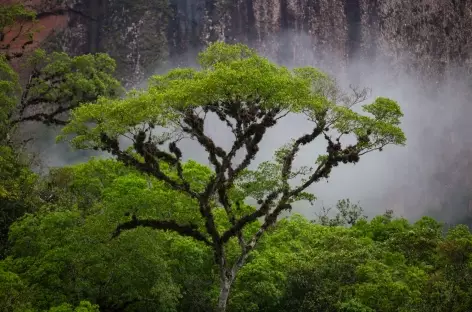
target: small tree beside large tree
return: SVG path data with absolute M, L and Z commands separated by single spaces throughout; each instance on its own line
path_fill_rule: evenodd
M 11 224 L 27 211 L 38 205 L 30 202 L 34 195 L 36 175 L 30 171 L 30 156 L 26 157 L 23 148 L 26 141 L 16 130 L 27 122 L 40 122 L 47 125 L 61 126 L 67 123 L 68 112 L 82 104 L 95 101 L 99 96 L 118 97 L 123 91 L 120 82 L 113 76 L 116 66 L 115 61 L 105 54 L 83 55 L 73 57 L 61 52 L 46 53 L 43 49 L 29 50 L 35 39 L 33 34 L 38 31 L 35 12 L 26 8 L 23 4 L 1 4 L 0 9 L 0 259 L 3 258 L 7 245 L 8 230 Z M 22 65 L 29 65 L 23 70 L 28 70 L 29 74 L 28 80 L 20 84 L 20 79 L 10 63 L 15 59 L 20 60 Z M 19 41 L 24 42 L 19 49 L 12 49 Z
M 301 200 L 313 201 L 316 197 L 307 190 L 311 185 L 329 177 L 332 170 L 340 164 L 357 163 L 361 156 L 372 151 L 381 150 L 388 145 L 405 145 L 406 138 L 400 127 L 401 109 L 397 103 L 387 98 L 377 98 L 373 103 L 362 106 L 362 114 L 353 110 L 353 106 L 365 99 L 365 93 L 353 92 L 352 96 L 342 94 L 332 78 L 314 68 L 307 67 L 290 70 L 273 63 L 242 44 L 229 45 L 219 42 L 211 45 L 199 55 L 200 70 L 188 68 L 171 70 L 168 74 L 151 77 L 148 90 L 134 90 L 122 99 L 100 98 L 97 102 L 81 106 L 74 110 L 70 121 L 63 129 L 62 139 L 69 138 L 74 146 L 81 149 L 96 149 L 109 152 L 125 164 L 160 180 L 189 197 L 196 205 L 201 220 L 190 220 L 184 223 L 178 218 L 154 220 L 139 216 L 139 207 L 132 213 L 129 221 L 119 225 L 114 235 L 141 226 L 173 231 L 200 241 L 212 248 L 220 279 L 220 290 L 217 311 L 225 311 L 232 283 L 265 232 L 275 225 L 281 214 L 291 209 L 294 202 Z M 288 114 L 304 114 L 312 123 L 312 127 L 303 135 L 282 146 L 276 153 L 273 161 L 261 163 L 255 171 L 249 169 L 267 132 Z M 197 183 L 189 180 L 183 169 L 182 151 L 178 148 L 178 142 L 183 136 L 196 140 L 206 151 L 213 170 L 212 174 Z M 233 136 L 232 147 L 227 150 L 217 145 L 205 129 L 207 113 L 214 113 L 227 127 Z M 326 141 L 326 152 L 313 159 L 314 167 L 294 168 L 294 160 L 301 149 L 318 139 Z M 242 201 L 249 198 L 257 199 L 257 207 L 248 208 Z M 229 244 L 239 244 L 238 255 L 230 251 Z M 127 148 L 121 141 L 126 137 L 133 144 Z M 242 161 L 236 163 L 236 153 L 244 153 Z M 354 142 L 348 145 L 346 139 Z

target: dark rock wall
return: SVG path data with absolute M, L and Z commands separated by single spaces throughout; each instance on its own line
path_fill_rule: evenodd
M 106 51 L 118 60 L 120 73 L 124 80 L 130 84 L 145 77 L 149 71 L 161 65 L 168 59 L 189 51 L 193 53 L 209 42 L 216 40 L 236 41 L 250 44 L 274 59 L 288 63 L 300 63 L 309 58 L 311 62 L 342 68 L 352 59 L 364 58 L 370 62 L 376 57 L 382 57 L 392 64 L 427 74 L 443 74 L 447 68 L 458 67 L 472 70 L 472 0 L 241 0 L 38 0 L 29 2 L 44 16 L 52 14 L 68 16 L 68 27 L 54 30 L 55 35 L 47 41 L 51 48 L 65 50 L 71 53 Z

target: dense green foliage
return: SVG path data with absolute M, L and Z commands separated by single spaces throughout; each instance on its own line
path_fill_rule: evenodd
M 29 80 L 22 93 L 20 104 L 11 121 L 14 124 L 26 121 L 38 121 L 47 124 L 65 125 L 68 119 L 63 116 L 82 104 L 95 101 L 101 96 L 113 98 L 119 96 L 122 91 L 120 84 L 113 76 L 115 69 L 115 61 L 105 54 L 85 55 L 71 57 L 64 53 L 55 52 L 48 54 L 43 50 L 37 50 L 29 57 L 28 62 L 33 68 Z
M 122 91 L 120 84 L 113 76 L 115 68 L 115 62 L 105 54 L 87 55 L 71 57 L 64 53 L 53 53 L 49 54 L 39 49 L 27 56 L 15 55 L 21 57 L 24 65 L 31 70 L 29 78 L 22 88 L 17 74 L 10 65 L 9 43 L 3 42 L 4 32 L 10 31 L 18 23 L 19 32 L 28 32 L 28 36 L 33 40 L 34 28 L 32 23 L 36 14 L 20 4 L 13 5 L 2 5 L 0 9 L 0 25 L 2 45 L 0 49 L 0 207 L 0 260 L 4 255 L 7 244 L 7 236 L 9 225 L 26 212 L 35 210 L 42 200 L 36 184 L 38 176 L 30 170 L 31 158 L 24 150 L 22 140 L 18 138 L 16 130 L 26 122 L 37 121 L 47 124 L 64 125 L 67 121 L 67 115 L 70 110 L 84 103 L 95 100 L 100 96 L 115 97 L 120 95 Z M 27 28 L 23 27 L 23 23 L 30 23 Z M 14 38 L 24 34 L 17 33 Z
M 0 259 L 2 255 L 9 224 L 24 212 L 34 208 L 31 196 L 34 188 L 32 184 L 36 177 L 30 170 L 28 156 L 22 152 L 21 143 L 16 139 L 15 132 L 25 121 L 38 121 L 47 124 L 65 124 L 67 119 L 64 115 L 70 110 L 86 102 L 95 100 L 100 96 L 117 96 L 122 91 L 119 82 L 112 76 L 115 65 L 112 59 L 103 54 L 70 57 L 63 53 L 53 53 L 49 55 L 38 49 L 30 59 L 33 69 L 30 79 L 23 90 L 20 87 L 17 74 L 13 71 L 6 58 L 0 54 L 0 179 L 0 202 L 2 206 L 0 213 Z
M 51 309 L 65 303 L 77 306 L 84 300 L 100 305 L 100 311 L 213 311 L 218 291 L 218 278 L 209 247 L 174 233 L 141 228 L 124 233 L 115 239 L 110 239 L 114 228 L 126 218 L 125 213 L 139 206 L 142 214 L 155 217 L 172 214 L 181 219 L 192 218 L 192 206 L 184 196 L 152 178 L 144 176 L 112 160 L 92 160 L 88 163 L 55 170 L 43 181 L 42 188 L 51 198 L 36 214 L 28 214 L 11 227 L 10 237 L 12 245 L 9 257 L 0 264 L 1 306 L 10 308 L 2 311 L 18 311 L 22 309 L 63 311 Z M 298 214 L 283 220 L 265 236 L 237 277 L 229 304 L 229 311 L 467 311 L 471 308 L 472 271 L 470 264 L 472 253 L 472 234 L 463 225 L 452 228 L 443 236 L 441 225 L 432 219 L 424 218 L 413 224 L 387 214 L 369 220 L 359 220 L 353 227 L 330 226 L 313 223 Z M 185 168 L 186 174 L 205 175 L 208 169 L 190 161 Z
M 14 25 L 18 21 L 23 21 L 25 20 L 30 21 L 35 20 L 35 14 L 32 10 L 28 9 L 22 4 L 12 4 L 10 5 L 2 5 L 0 8 L 0 29 L 4 32 L 6 27 L 10 27 Z

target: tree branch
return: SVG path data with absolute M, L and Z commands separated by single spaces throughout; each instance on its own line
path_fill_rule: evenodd
M 37 121 L 42 122 L 46 124 L 65 125 L 69 124 L 67 123 L 69 122 L 61 120 L 52 117 L 56 115 L 55 113 L 52 114 L 39 113 L 26 117 L 24 117 L 17 119 L 11 121 L 12 125 L 26 121 Z
M 231 150 L 223 160 L 221 170 L 218 174 L 218 178 L 215 182 L 218 191 L 219 199 L 226 211 L 228 215 L 229 220 L 233 226 L 237 223 L 231 209 L 231 202 L 229 199 L 227 192 L 233 185 L 234 181 L 241 172 L 248 167 L 259 150 L 258 145 L 262 139 L 267 128 L 273 126 L 275 122 L 276 111 L 272 111 L 264 116 L 261 123 L 251 124 L 245 131 L 238 134 Z M 232 161 L 238 150 L 245 145 L 246 147 L 247 153 L 241 164 L 235 169 L 232 168 Z M 228 172 L 228 178 L 227 180 L 224 173 Z M 238 232 L 238 236 L 242 237 L 242 233 Z
M 215 171 L 217 172 L 221 169 L 221 164 L 217 157 L 217 156 L 222 158 L 226 156 L 226 152 L 220 147 L 216 146 L 211 138 L 204 134 L 204 120 L 196 114 L 193 109 L 188 109 L 184 114 L 183 120 L 188 126 L 181 125 L 183 131 L 197 138 L 198 142 L 203 146 L 208 153 L 210 162 L 212 163 L 215 168 Z
M 214 221 L 214 217 L 211 211 L 208 200 L 211 194 L 208 190 L 208 186 L 212 185 L 212 181 L 209 182 L 206 189 L 203 194 L 199 194 L 191 189 L 189 182 L 184 179 L 182 166 L 180 161 L 182 154 L 180 150 L 174 142 L 169 143 L 169 149 L 175 156 L 163 151 L 159 150 L 155 143 L 151 142 L 151 134 L 146 141 L 146 131 L 140 131 L 135 137 L 135 141 L 134 145 L 135 149 L 145 160 L 144 164 L 140 163 L 134 158 L 120 151 L 117 146 L 113 149 L 122 154 L 121 158 L 126 157 L 130 163 L 134 163 L 135 168 L 137 168 L 141 171 L 150 173 L 159 179 L 167 183 L 176 190 L 183 191 L 199 201 L 200 213 L 204 219 L 207 232 L 211 235 L 214 242 L 219 242 L 219 235 Z M 172 179 L 161 171 L 159 163 L 161 160 L 176 168 L 178 175 L 182 182 L 180 183 Z
M 281 174 L 283 183 L 286 184 L 287 189 L 288 187 L 288 182 L 289 176 L 292 171 L 293 162 L 295 157 L 299 150 L 301 145 L 305 145 L 312 142 L 323 132 L 324 124 L 320 122 L 313 130 L 310 134 L 303 135 L 295 141 L 290 152 L 286 155 Z
M 139 161 L 133 156 L 120 150 L 117 138 L 111 138 L 105 133 L 101 133 L 101 141 L 104 145 L 104 149 L 117 157 L 119 161 L 123 162 L 125 165 L 134 167 L 141 172 L 149 174 L 166 183 L 174 190 L 181 191 L 185 193 L 199 202 L 200 212 L 205 221 L 205 225 L 207 232 L 211 235 L 216 249 L 220 238 L 214 221 L 214 217 L 209 206 L 208 199 L 197 193 L 190 188 L 190 184 L 184 180 L 180 183 L 176 181 L 161 171 L 159 161 L 161 160 L 171 165 L 177 166 L 180 178 L 183 179 L 181 164 L 179 159 L 175 158 L 171 155 L 158 149 L 155 144 L 149 140 L 145 142 L 146 136 L 143 130 L 135 136 L 135 148 L 138 153 L 144 157 L 144 163 Z M 180 156 L 180 149 L 173 152 Z M 172 150 L 177 147 L 171 147 Z
M 215 169 L 215 176 L 207 185 L 204 192 L 200 194 L 201 198 L 209 198 L 216 190 L 220 202 L 225 210 L 232 225 L 236 224 L 235 219 L 231 207 L 232 205 L 227 193 L 238 174 L 246 168 L 247 168 L 258 151 L 258 146 L 267 128 L 273 126 L 276 122 L 275 118 L 279 110 L 275 109 L 268 111 L 258 106 L 257 100 L 250 108 L 245 110 L 245 114 L 231 106 L 232 102 L 223 107 L 227 111 L 223 112 L 218 105 L 209 105 L 205 106 L 204 111 L 211 111 L 217 114 L 222 121 L 226 121 L 227 125 L 231 128 L 236 137 L 230 152 L 226 153 L 223 149 L 215 145 L 209 137 L 204 134 L 204 120 L 196 114 L 193 109 L 185 110 L 183 120 L 188 126 L 181 125 L 183 130 L 196 138 L 209 154 L 209 159 Z M 232 168 L 232 161 L 238 150 L 244 146 L 245 145 L 248 152 L 242 163 L 235 169 Z M 204 211 L 206 209 L 202 204 L 201 209 L 202 216 L 206 218 L 209 217 L 209 211 Z M 230 122 L 227 116 L 230 116 L 236 120 L 236 127 Z M 242 233 L 240 229 L 237 234 L 241 242 L 242 237 Z M 241 131 L 241 125 L 246 125 L 245 132 Z M 257 116 L 263 120 L 256 124 Z M 218 235 L 213 235 L 214 239 L 218 239 Z M 238 108 L 242 107 L 240 102 Z M 228 171 L 228 178 L 225 177 Z
M 126 222 L 119 225 L 114 232 L 112 237 L 115 238 L 120 235 L 124 231 L 134 229 L 138 227 L 148 227 L 156 230 L 160 230 L 173 231 L 183 236 L 191 237 L 198 241 L 204 242 L 208 246 L 212 246 L 212 244 L 202 233 L 197 230 L 198 226 L 194 224 L 184 225 L 180 225 L 174 221 L 163 221 L 148 219 L 137 219 L 136 216 L 133 216 L 131 221 Z
M 250 252 L 255 246 L 266 230 L 275 224 L 279 215 L 285 210 L 290 210 L 291 206 L 288 202 L 290 198 L 297 196 L 312 184 L 324 177 L 328 177 L 333 166 L 337 166 L 340 161 L 345 163 L 350 162 L 356 163 L 359 159 L 357 145 L 348 147 L 341 149 L 340 143 L 333 143 L 331 139 L 325 133 L 325 138 L 328 142 L 327 150 L 328 154 L 327 159 L 321 162 L 315 171 L 306 182 L 297 188 L 290 191 L 286 182 L 282 189 L 271 193 L 258 210 L 250 215 L 245 216 L 236 222 L 236 224 L 222 235 L 222 241 L 227 241 L 248 223 L 255 221 L 258 217 L 266 216 L 264 222 L 248 244 L 245 249 L 246 254 Z M 286 156 L 282 171 L 282 175 L 284 179 L 288 179 L 292 164 L 295 156 L 300 146 L 311 142 L 323 132 L 323 125 L 321 124 L 314 128 L 312 133 L 303 136 L 296 140 L 291 150 Z M 270 213 L 270 206 L 275 198 L 282 193 L 282 196 L 273 212 Z M 247 255 L 242 254 L 241 257 L 247 257 Z
M 284 182 L 284 186 L 281 190 L 276 190 L 269 194 L 261 206 L 261 207 L 251 214 L 244 216 L 235 222 L 232 227 L 223 234 L 221 240 L 225 242 L 242 230 L 247 224 L 255 221 L 259 218 L 265 215 L 267 216 L 270 211 L 270 208 L 274 200 L 281 194 L 286 198 L 285 203 L 289 197 L 288 179 L 296 153 L 298 152 L 300 145 L 304 145 L 308 144 L 318 137 L 323 132 L 323 125 L 317 125 L 311 133 L 302 136 L 296 140 L 290 152 L 286 155 L 282 171 L 282 178 Z M 278 207 L 285 207 L 284 205 L 279 203 Z
M 270 210 L 270 208 L 273 202 L 282 191 L 283 190 L 276 190 L 269 194 L 264 201 L 259 209 L 248 215 L 246 215 L 237 220 L 235 224 L 231 228 L 224 232 L 221 238 L 221 242 L 225 243 L 234 236 L 240 231 L 248 224 L 255 221 L 259 218 L 267 214 Z
M 79 106 L 81 104 L 77 103 L 76 105 L 63 106 L 59 103 L 51 103 L 60 106 L 50 113 L 38 113 L 28 116 L 19 118 L 11 121 L 12 124 L 16 124 L 25 121 L 39 121 L 48 124 L 66 125 L 68 122 L 57 119 L 56 116 L 69 111 Z M 39 104 L 43 99 L 37 99 L 38 102 L 32 102 L 31 105 Z
M 187 194 L 192 198 L 200 200 L 200 196 L 196 192 L 192 191 L 189 184 L 184 182 L 180 183 L 171 178 L 160 170 L 159 161 L 153 158 L 166 154 L 164 152 L 160 151 L 154 146 L 157 154 L 153 154 L 153 145 L 149 144 L 145 146 L 146 150 L 141 151 L 144 155 L 145 159 L 144 163 L 140 162 L 133 156 L 120 150 L 118 140 L 115 138 L 110 138 L 107 134 L 103 133 L 101 135 L 101 141 L 104 146 L 104 150 L 110 152 L 126 165 L 131 166 L 144 173 L 149 174 L 166 183 L 175 190 L 182 191 Z
M 32 98 L 29 98 L 30 89 L 33 87 L 34 79 L 39 78 L 41 74 L 35 67 L 29 77 L 28 82 L 21 96 L 19 113 L 20 117 L 10 121 L 14 125 L 26 121 L 35 121 L 42 122 L 46 124 L 66 125 L 68 122 L 63 120 L 57 119 L 56 116 L 69 111 L 79 106 L 80 102 L 72 105 L 66 105 L 72 101 L 72 96 L 64 97 L 55 102 L 51 102 L 43 97 L 58 83 L 64 82 L 64 80 L 54 76 L 44 76 L 42 79 L 50 82 L 48 88 L 40 94 Z M 45 112 L 38 113 L 28 116 L 22 117 L 26 109 L 33 106 L 46 103 L 58 107 L 50 113 L 43 113 Z M 84 102 L 90 99 L 84 99 L 83 102 Z

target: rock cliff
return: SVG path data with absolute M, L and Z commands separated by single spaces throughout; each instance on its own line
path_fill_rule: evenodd
M 313 66 L 317 63 L 341 68 L 354 58 L 365 58 L 370 62 L 379 57 L 393 64 L 429 75 L 434 74 L 443 74 L 447 68 L 461 67 L 472 70 L 472 0 L 238 0 L 32 0 L 23 2 L 37 10 L 43 29 L 40 38 L 47 47 L 66 51 L 74 54 L 101 51 L 108 52 L 118 60 L 121 76 L 129 84 L 146 76 L 147 72 L 160 66 L 171 56 L 190 56 L 202 46 L 213 40 L 237 41 L 250 44 L 274 59 L 289 63 L 299 63 L 309 58 Z M 1 5 L 12 0 L 0 0 Z

